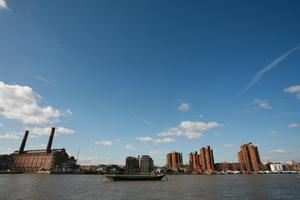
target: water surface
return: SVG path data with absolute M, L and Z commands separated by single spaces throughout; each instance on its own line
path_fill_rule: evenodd
M 63 200 L 61 199 L 76 200 L 95 199 L 100 200 L 104 199 L 149 200 L 159 200 L 163 199 L 170 200 L 185 200 L 220 199 L 300 199 L 300 179 L 296 179 L 296 175 L 222 175 L 208 176 L 204 175 L 200 176 L 194 175 L 168 176 L 168 181 L 140 182 L 111 182 L 106 180 L 103 176 L 97 175 L 40 175 L 21 174 L 17 175 L 0 175 L 0 200 L 15 200 L 19 199 L 30 200 Z

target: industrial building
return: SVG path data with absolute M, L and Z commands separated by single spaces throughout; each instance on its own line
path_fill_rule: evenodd
M 46 149 L 30 150 L 25 150 L 26 142 L 29 134 L 29 130 L 26 130 L 19 150 L 10 155 L 13 161 L 12 163 L 11 170 L 21 172 L 25 172 L 29 173 L 40 172 L 69 172 L 73 170 L 77 167 L 75 157 L 69 157 L 64 148 L 58 149 L 51 149 L 54 137 L 55 129 L 56 128 L 52 128 L 51 131 Z

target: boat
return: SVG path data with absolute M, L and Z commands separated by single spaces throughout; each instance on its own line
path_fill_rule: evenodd
M 109 175 L 105 175 L 105 176 L 108 180 L 115 181 L 160 181 L 166 176 L 163 174 L 153 174 L 149 175 L 137 174 L 133 175 L 125 174 L 111 174 Z

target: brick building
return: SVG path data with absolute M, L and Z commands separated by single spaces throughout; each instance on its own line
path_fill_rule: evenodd
M 170 169 L 175 170 L 182 166 L 183 164 L 182 153 L 177 152 L 173 151 L 173 152 L 167 154 L 166 159 L 166 164 L 167 162 L 166 166 Z
M 15 151 L 11 156 L 13 161 L 12 163 L 11 170 L 16 171 L 23 172 L 27 172 L 31 173 L 41 171 L 57 172 L 60 171 L 70 171 L 77 167 L 76 165 L 76 161 L 74 157 L 69 157 L 64 148 L 58 149 L 51 149 L 55 131 L 55 128 L 52 128 L 47 147 L 46 149 L 32 150 L 25 150 L 26 142 L 30 131 L 26 131 L 21 144 L 19 151 Z
M 261 168 L 262 164 L 260 158 L 257 146 L 255 146 L 251 143 L 246 143 L 248 144 L 244 144 L 239 148 L 241 148 L 239 152 L 238 153 L 238 160 L 241 166 L 241 170 L 246 173 L 254 172 L 258 172 Z

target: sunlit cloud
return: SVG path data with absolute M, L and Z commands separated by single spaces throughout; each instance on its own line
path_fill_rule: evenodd
M 183 136 L 189 139 L 201 138 L 203 135 L 202 131 L 205 131 L 210 129 L 217 128 L 222 126 L 224 125 L 213 121 L 212 122 L 208 122 L 194 121 L 183 121 L 176 127 L 168 128 L 167 131 L 163 132 L 158 134 L 158 136 L 164 137 L 177 136 Z
M 3 9 L 4 10 L 8 10 L 8 6 L 7 5 L 6 0 L 0 0 L 0 10 Z
M 61 113 L 56 109 L 50 106 L 40 106 L 39 103 L 40 96 L 32 90 L 32 88 L 27 86 L 13 85 L 6 84 L 0 81 L 0 115 L 8 119 L 13 119 L 20 120 L 24 124 L 36 124 L 34 125 L 48 124 L 52 123 L 54 119 L 56 119 L 61 116 Z
M 289 87 L 285 89 L 284 88 L 284 92 L 292 94 L 296 94 L 296 96 L 299 100 L 300 98 L 300 85 L 294 85 Z

